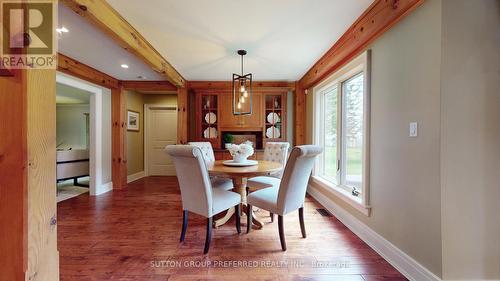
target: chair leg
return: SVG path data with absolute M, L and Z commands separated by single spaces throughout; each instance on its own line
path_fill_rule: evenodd
M 282 250 L 284 251 L 288 250 L 286 248 L 286 244 L 284 231 L 283 222 L 283 216 L 279 215 L 278 216 L 278 223 L 279 233 Z
M 252 217 L 253 213 L 252 206 L 248 204 L 247 207 L 247 233 L 249 233 L 251 228 L 252 221 Z
M 208 218 L 207 219 L 206 236 L 206 238 L 204 250 L 204 254 L 207 254 L 209 250 L 211 240 L 212 226 L 212 217 Z
M 299 216 L 300 226 L 303 239 L 304 238 L 306 238 L 306 233 L 304 221 L 303 207 L 299 208 Z
M 241 211 L 240 213 L 241 208 L 240 204 L 237 204 L 235 207 L 235 212 L 236 228 L 238 233 L 241 233 Z
M 271 222 L 274 222 L 274 213 L 270 212 L 270 216 Z
M 181 233 L 180 242 L 182 242 L 184 241 L 187 228 L 188 218 L 188 212 L 189 211 L 185 210 L 183 212 L 183 220 L 182 229 Z

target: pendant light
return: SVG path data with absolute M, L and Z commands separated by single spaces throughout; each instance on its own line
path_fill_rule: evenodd
M 252 74 L 250 73 L 244 75 L 243 68 L 243 57 L 247 54 L 247 50 L 238 50 L 237 54 L 241 56 L 241 75 L 233 73 L 232 81 L 233 99 L 233 115 L 247 115 L 252 114 Z

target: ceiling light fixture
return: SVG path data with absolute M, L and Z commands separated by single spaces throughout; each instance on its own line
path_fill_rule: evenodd
M 121 67 L 125 69 L 128 69 L 130 67 L 126 64 L 121 64 Z
M 237 54 L 241 56 L 241 75 L 233 73 L 232 79 L 233 97 L 233 115 L 248 115 L 252 114 L 252 74 L 250 73 L 244 75 L 243 68 L 243 57 L 247 54 L 247 50 L 238 50 Z
M 61 28 L 56 28 L 56 32 L 60 34 L 64 33 L 68 33 L 69 31 L 66 27 L 62 26 Z

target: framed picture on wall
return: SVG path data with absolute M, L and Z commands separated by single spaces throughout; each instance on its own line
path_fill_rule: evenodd
M 140 113 L 135 111 L 129 110 L 128 109 L 127 120 L 127 130 L 130 131 L 139 131 L 140 129 L 140 125 L 139 127 L 140 121 Z

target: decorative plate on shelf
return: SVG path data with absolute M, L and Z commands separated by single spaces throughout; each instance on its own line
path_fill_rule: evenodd
M 278 114 L 274 112 L 272 112 L 267 115 L 267 122 L 271 124 L 275 124 L 279 122 L 280 122 L 280 118 Z
M 214 124 L 216 122 L 217 118 L 215 113 L 211 112 L 210 112 L 206 114 L 204 120 L 205 118 L 205 121 L 209 124 Z
M 269 138 L 280 138 L 281 134 L 280 133 L 280 129 L 274 126 L 270 126 L 266 131 L 266 137 Z
M 258 164 L 258 161 L 254 160 L 247 160 L 243 162 L 236 162 L 233 160 L 225 160 L 227 161 L 223 161 L 223 165 L 229 166 L 240 167 L 249 166 L 253 166 Z
M 203 133 L 205 139 L 206 138 L 217 138 L 217 129 L 213 127 L 209 127 L 211 128 L 206 128 Z

